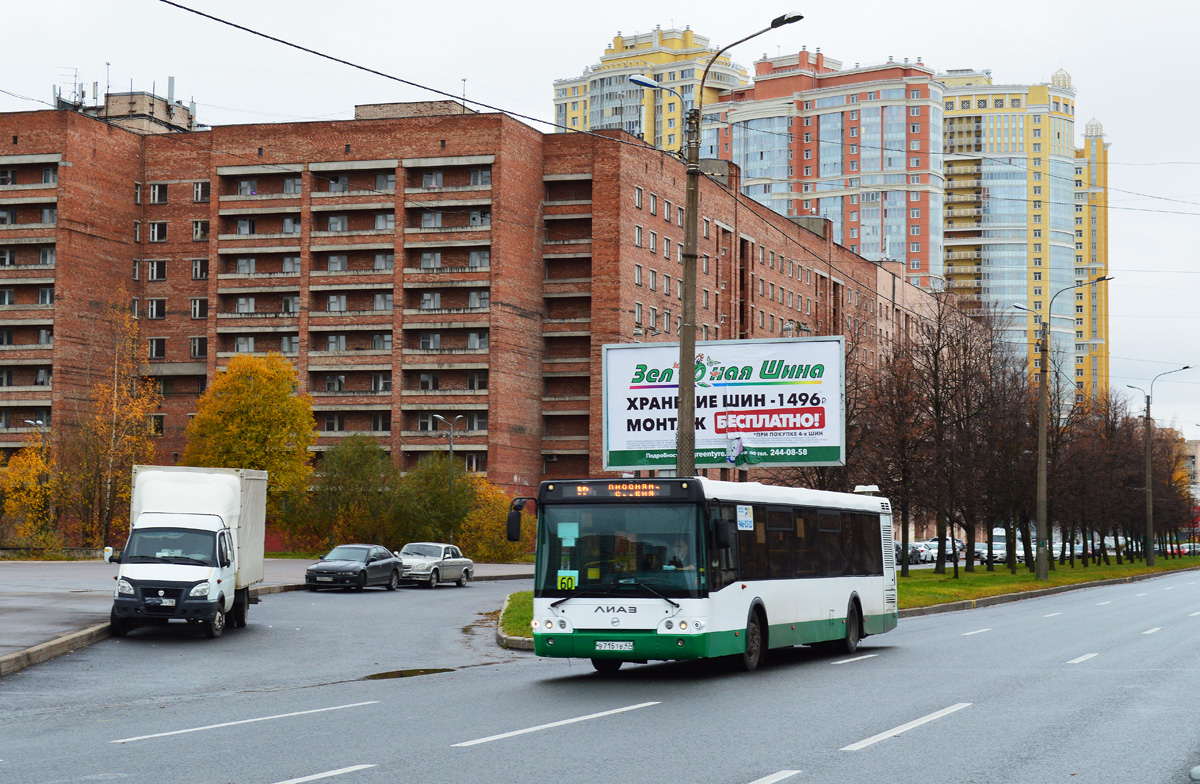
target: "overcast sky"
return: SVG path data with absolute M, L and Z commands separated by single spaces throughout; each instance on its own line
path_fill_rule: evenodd
M 179 0 L 185 6 L 398 77 L 460 96 L 465 85 L 466 97 L 533 118 L 552 118 L 552 80 L 576 76 L 598 59 L 614 35 L 687 25 L 719 46 L 761 28 L 780 12 L 800 11 L 807 19 L 742 45 L 730 54 L 751 71 L 756 59 L 810 48 L 851 65 L 921 57 L 930 67 L 991 69 L 996 83 L 1042 83 L 1060 66 L 1071 74 L 1078 92 L 1077 137 L 1092 116 L 1102 121 L 1111 149 L 1110 287 L 1112 387 L 1128 395 L 1132 410 L 1141 411 L 1145 400 L 1125 384 L 1147 387 L 1153 375 L 1187 364 L 1200 366 L 1200 350 L 1194 335 L 1200 324 L 1200 264 L 1196 264 L 1200 234 L 1200 161 L 1194 32 L 1200 25 L 1198 5 L 1181 0 L 1134 5 L 1103 0 L 1074 4 L 1013 0 L 1002 4 L 948 5 L 942 2 L 827 2 L 790 6 L 753 0 L 648 5 L 627 0 L 591 3 L 460 0 L 456 2 L 396 2 L 283 0 Z M 154 0 L 44 0 L 34 3 L 6 3 L 0 77 L 0 111 L 45 109 L 56 85 L 70 93 L 75 83 L 120 91 L 166 91 L 168 76 L 176 77 L 175 98 L 197 103 L 198 121 L 209 125 L 351 118 L 356 103 L 422 100 L 439 96 L 274 43 Z M 1175 425 L 1190 439 L 1200 438 L 1200 367 L 1158 380 L 1152 410 L 1159 425 Z

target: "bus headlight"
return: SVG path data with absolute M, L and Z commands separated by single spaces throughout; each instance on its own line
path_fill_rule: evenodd
M 544 625 L 547 630 L 551 630 L 552 629 L 554 624 L 552 619 L 544 621 Z
M 680 630 L 683 631 L 687 629 L 688 625 L 687 621 L 681 621 L 679 625 Z

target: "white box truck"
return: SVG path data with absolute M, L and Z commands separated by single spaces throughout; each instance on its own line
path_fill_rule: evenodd
M 129 537 L 124 549 L 116 553 L 106 547 L 103 560 L 119 564 L 110 622 L 113 633 L 119 636 L 138 625 L 179 620 L 201 625 L 209 638 L 221 637 L 227 623 L 235 627 L 246 626 L 251 586 L 263 580 L 266 493 L 268 473 L 260 470 L 216 468 L 137 466 L 133 468 Z

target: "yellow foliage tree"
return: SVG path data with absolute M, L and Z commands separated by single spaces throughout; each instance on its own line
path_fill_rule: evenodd
M 4 511 L 13 521 L 16 544 L 22 547 L 56 549 L 63 545 L 63 538 L 57 527 L 58 516 L 55 501 L 57 491 L 53 458 L 49 441 L 41 430 L 28 436 L 26 445 L 11 458 L 6 469 L 0 476 L 0 490 L 4 495 Z
M 78 524 L 81 542 L 85 547 L 119 543 L 127 533 L 132 465 L 153 462 L 156 452 L 155 435 L 151 432 L 150 417 L 162 400 L 154 379 L 140 374 L 148 356 L 147 344 L 141 337 L 137 321 L 124 306 L 112 305 L 98 322 L 93 344 L 107 343 L 101 347 L 111 353 L 111 367 L 98 370 L 92 382 L 88 399 L 62 429 L 57 442 L 58 463 L 57 480 L 63 512 Z
M 272 517 L 278 515 L 282 499 L 302 494 L 309 481 L 312 471 L 309 448 L 317 439 L 316 425 L 312 412 L 312 397 L 299 393 L 296 370 L 283 355 L 271 354 L 265 357 L 238 355 L 229 360 L 226 372 L 216 377 L 197 405 L 197 411 L 186 431 L 188 441 L 183 457 L 184 465 L 259 469 L 269 471 L 268 510 Z
M 506 518 L 510 508 L 510 498 L 499 488 L 483 479 L 476 477 L 471 480 L 475 483 L 476 499 L 473 507 L 461 524 L 456 542 L 465 554 L 478 562 L 493 563 L 506 563 L 517 562 L 533 551 L 536 538 L 536 520 L 530 515 L 523 515 L 520 542 L 508 542 Z

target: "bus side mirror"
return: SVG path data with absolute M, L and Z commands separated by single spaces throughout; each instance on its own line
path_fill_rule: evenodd
M 519 542 L 521 538 L 521 512 L 515 509 L 509 512 L 507 516 L 507 539 L 511 542 Z
M 728 549 L 732 547 L 732 539 L 730 533 L 730 527 L 728 523 L 722 519 L 714 529 L 715 537 L 715 544 L 718 549 Z

